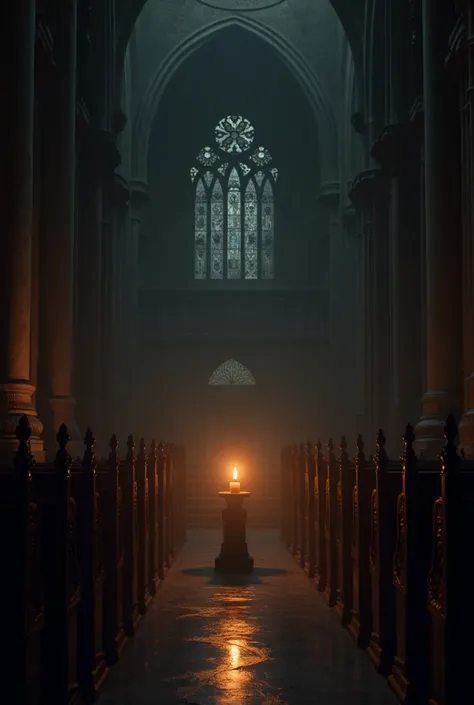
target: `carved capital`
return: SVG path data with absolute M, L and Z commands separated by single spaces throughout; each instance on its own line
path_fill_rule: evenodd
M 135 216 L 139 215 L 143 208 L 147 205 L 151 198 L 147 185 L 145 182 L 138 179 L 132 179 L 129 183 L 130 195 L 132 211 Z
M 357 210 L 361 210 L 373 205 L 378 200 L 386 195 L 386 181 L 382 172 L 380 169 L 370 169 L 361 172 L 356 176 L 352 183 L 349 193 L 349 197 L 354 206 Z
M 119 209 L 127 205 L 130 201 L 130 191 L 129 184 L 123 176 L 117 173 L 114 173 L 113 180 L 109 183 L 110 191 L 111 205 Z

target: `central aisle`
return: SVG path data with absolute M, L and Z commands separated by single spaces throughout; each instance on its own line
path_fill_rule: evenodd
M 396 702 L 384 680 L 376 674 L 366 655 L 358 650 L 348 634 L 338 623 L 335 615 L 327 608 L 309 580 L 279 541 L 278 532 L 271 530 L 255 530 L 248 533 L 249 552 L 254 556 L 256 568 L 252 576 L 227 580 L 214 576 L 214 559 L 220 548 L 221 533 L 214 530 L 193 530 L 188 533 L 188 542 L 163 584 L 135 636 L 126 647 L 121 661 L 113 668 L 98 705 L 172 705 L 177 702 L 192 705 L 392 705 Z

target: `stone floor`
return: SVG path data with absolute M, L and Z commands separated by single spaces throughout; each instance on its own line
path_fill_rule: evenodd
M 391 705 L 396 702 L 383 679 L 377 675 L 364 653 L 359 651 L 294 560 L 279 542 L 277 532 L 270 530 L 249 531 L 248 542 L 256 567 L 252 576 L 229 579 L 220 578 L 213 573 L 213 561 L 220 548 L 220 532 L 212 530 L 194 530 L 189 533 L 188 542 L 162 586 L 132 641 L 127 645 L 121 660 L 113 669 L 97 705 L 172 705 L 176 703 L 199 705 Z

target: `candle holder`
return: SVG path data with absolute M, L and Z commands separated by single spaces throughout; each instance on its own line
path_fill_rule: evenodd
M 249 555 L 246 540 L 246 518 L 247 514 L 242 505 L 245 498 L 250 497 L 251 492 L 222 491 L 217 494 L 225 499 L 227 507 L 222 511 L 223 527 L 223 540 L 220 554 L 215 560 L 215 570 L 220 573 L 231 574 L 247 574 L 253 572 L 254 562 L 253 558 Z

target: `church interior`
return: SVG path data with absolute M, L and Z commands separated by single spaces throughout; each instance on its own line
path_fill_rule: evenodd
M 4 205 L 0 260 L 0 557 L 5 575 L 1 604 L 3 644 L 9 646 L 0 666 L 12 705 L 173 705 L 343 705 L 456 705 L 473 700 L 474 612 L 470 566 L 474 528 L 474 0 L 14 0 L 4 10 L 11 48 L 4 74 Z

